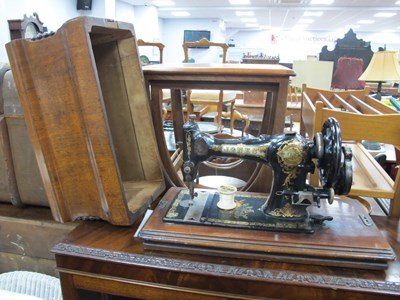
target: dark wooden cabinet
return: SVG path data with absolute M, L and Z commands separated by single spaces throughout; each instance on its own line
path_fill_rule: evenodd
M 64 294 L 64 299 L 86 299 L 81 295 L 82 290 L 140 299 L 266 299 L 399 299 L 400 293 L 399 260 L 390 262 L 388 270 L 365 270 L 350 268 L 319 266 L 307 264 L 278 262 L 190 254 L 183 254 L 167 251 L 144 250 L 142 241 L 134 236 L 137 226 L 123 227 L 113 226 L 104 222 L 85 222 L 68 235 L 64 242 L 58 244 L 53 248 Z M 374 216 L 373 219 L 398 256 L 400 255 L 399 232 L 398 221 L 391 220 L 384 216 Z

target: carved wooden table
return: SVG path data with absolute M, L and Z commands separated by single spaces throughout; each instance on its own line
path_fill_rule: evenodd
M 153 121 L 160 154 L 168 178 L 174 186 L 185 186 L 177 174 L 172 164 L 165 141 L 163 133 L 161 111 L 162 89 L 171 89 L 172 115 L 174 122 L 175 139 L 178 144 L 182 140 L 184 120 L 182 110 L 181 89 L 202 89 L 256 91 L 268 91 L 268 97 L 264 109 L 260 133 L 267 134 L 275 134 L 283 132 L 286 108 L 289 77 L 295 75 L 294 71 L 281 65 L 255 64 L 164 64 L 160 65 L 151 65 L 143 68 L 145 79 L 151 94 L 151 105 Z M 266 172 L 259 167 L 254 173 L 257 180 L 250 182 L 248 186 L 253 185 L 252 191 L 261 192 L 268 192 L 268 184 L 264 183 L 270 179 L 262 175 Z
M 60 275 L 64 299 L 100 299 L 100 294 L 146 299 L 261 299 L 269 298 L 300 299 L 400 299 L 400 264 L 398 260 L 389 263 L 389 268 L 385 271 L 364 270 L 345 268 L 274 262 L 246 259 L 239 259 L 174 253 L 168 252 L 144 251 L 142 241 L 133 237 L 138 226 L 116 227 L 104 222 L 94 221 L 86 221 L 68 235 L 65 241 L 56 245 L 53 250 Z M 383 216 L 373 216 L 374 220 L 398 256 L 400 255 L 399 228 L 398 221 L 390 220 Z

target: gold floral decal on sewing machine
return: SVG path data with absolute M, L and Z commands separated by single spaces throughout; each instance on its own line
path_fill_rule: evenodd
M 177 209 L 180 204 L 186 193 L 187 192 L 180 192 L 177 196 L 171 207 L 165 217 L 168 218 L 176 218 L 178 215 Z
M 277 156 L 278 162 L 281 167 L 283 172 L 288 175 L 286 178 L 284 184 L 286 188 L 293 184 L 293 180 L 297 177 L 300 172 L 298 166 L 304 164 L 305 158 L 305 152 L 303 148 L 303 145 L 296 140 L 289 140 L 282 143 L 277 152 Z
M 250 155 L 264 159 L 266 159 L 266 152 L 270 143 L 259 146 L 255 146 L 242 144 L 232 145 L 225 144 L 223 145 L 214 145 L 210 148 L 215 151 L 218 151 L 225 154 L 233 154 L 237 155 L 241 157 L 248 155 Z
M 281 208 L 277 208 L 270 212 L 270 215 L 278 217 L 290 218 L 295 217 L 301 217 L 302 215 L 295 207 L 288 203 L 287 203 Z
M 189 158 L 191 155 L 191 136 L 190 132 L 187 132 L 186 136 L 187 152 L 188 150 L 187 154 Z

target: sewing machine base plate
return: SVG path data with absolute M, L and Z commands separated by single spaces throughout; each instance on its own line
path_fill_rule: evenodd
M 335 199 L 333 206 L 323 202 L 320 208 L 310 207 L 310 214 L 332 215 L 333 220 L 319 225 L 315 225 L 310 228 L 315 233 L 308 233 L 308 228 L 302 232 L 285 232 L 270 230 L 263 230 L 263 226 L 271 229 L 270 223 L 261 225 L 253 220 L 246 220 L 246 216 L 258 206 L 254 202 L 259 202 L 258 208 L 264 203 L 267 196 L 253 193 L 238 193 L 236 198 L 239 203 L 236 209 L 230 211 L 212 212 L 205 217 L 204 212 L 208 206 L 213 205 L 213 191 L 199 190 L 199 199 L 204 198 L 189 207 L 187 197 L 187 189 L 179 188 L 170 188 L 138 235 L 144 240 L 144 249 L 244 258 L 255 258 L 275 261 L 368 269 L 387 269 L 387 262 L 395 258 L 394 252 L 375 225 L 364 208 L 358 201 L 350 199 Z M 232 223 L 232 216 L 235 210 L 239 217 Z
M 217 207 L 219 200 L 219 194 L 212 191 L 200 190 L 197 192 L 198 196 L 189 205 L 189 195 L 187 190 L 181 190 L 177 195 L 170 208 L 163 219 L 166 222 L 178 223 L 194 225 L 213 226 L 248 229 L 263 230 L 310 233 L 314 232 L 314 227 L 311 221 L 308 219 L 289 221 L 284 218 L 279 219 L 265 216 L 260 207 L 267 199 L 266 195 L 243 194 L 237 194 L 235 197 L 236 208 L 229 210 L 223 210 Z

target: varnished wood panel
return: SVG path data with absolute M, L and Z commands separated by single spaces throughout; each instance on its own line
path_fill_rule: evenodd
M 94 216 L 119 225 L 130 225 L 159 194 L 164 188 L 163 178 L 150 117 L 143 78 L 139 76 L 141 69 L 137 53 L 133 28 L 130 24 L 94 18 L 81 17 L 66 22 L 53 36 L 40 40 L 16 40 L 7 44 L 7 49 L 30 136 L 48 199 L 55 219 L 63 222 L 72 220 L 82 216 Z M 135 193 L 131 188 L 128 199 L 124 186 L 124 182 L 137 182 L 140 186 Z M 127 205 L 132 198 L 136 205 Z M 42 53 L 46 53 L 44 62 Z
M 118 295 L 148 299 L 190 299 L 202 293 L 216 299 L 270 299 L 397 299 L 400 295 L 399 261 L 390 262 L 388 270 L 365 270 L 278 262 L 262 261 L 255 258 L 243 259 L 171 252 L 165 251 L 144 250 L 141 240 L 133 237 L 131 233 L 136 231 L 137 225 L 123 228 L 112 226 L 103 222 L 85 222 L 52 250 L 56 253 L 57 267 L 61 274 L 64 297 L 73 295 L 72 299 L 86 299 L 73 294 L 80 288 L 111 293 Z M 397 239 L 399 229 L 396 222 L 383 216 L 374 216 L 373 219 L 398 256 L 400 249 Z M 177 290 L 185 293 L 180 295 L 173 292 Z
M 252 223 L 248 223 L 248 229 L 227 227 L 229 225 L 215 226 L 196 224 L 185 224 L 162 220 L 168 214 L 176 212 L 172 209 L 174 201 L 183 190 L 176 188 L 171 188 L 162 199 L 152 215 L 138 235 L 143 238 L 146 248 L 211 255 L 217 255 L 250 258 L 299 263 L 304 263 L 373 269 L 385 267 L 387 262 L 394 259 L 394 253 L 359 202 L 352 199 L 336 199 L 332 205 L 328 205 L 326 201 L 321 201 L 321 207 L 309 207 L 310 215 L 332 216 L 333 220 L 327 221 L 321 226 L 315 225 L 315 233 L 309 234 L 290 233 L 271 230 L 250 230 Z M 266 198 L 260 199 L 259 208 L 263 204 Z M 366 218 L 369 224 L 364 224 L 361 218 Z M 253 194 L 245 194 L 249 197 Z M 218 219 L 214 222 L 218 224 Z

